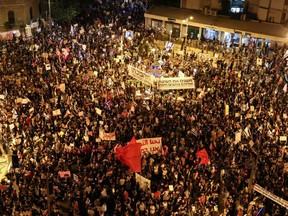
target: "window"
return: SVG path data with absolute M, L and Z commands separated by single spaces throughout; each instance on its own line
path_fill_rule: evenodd
M 30 20 L 33 20 L 33 10 L 31 6 L 29 11 L 30 13 Z
M 8 14 L 8 22 L 11 24 L 15 24 L 15 22 L 14 11 L 9 11 Z

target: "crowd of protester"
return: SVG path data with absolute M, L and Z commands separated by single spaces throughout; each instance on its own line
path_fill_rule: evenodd
M 223 215 L 287 215 L 287 210 L 270 200 L 253 191 L 250 186 L 256 183 L 282 198 L 288 200 L 288 177 L 283 165 L 288 162 L 288 153 L 279 137 L 287 135 L 287 93 L 281 60 L 284 50 L 278 49 L 269 57 L 262 53 L 257 56 L 246 47 L 239 48 L 237 52 L 219 53 L 218 59 L 199 60 L 196 54 L 186 53 L 183 65 L 182 57 L 174 53 L 169 54 L 162 50 L 150 52 L 154 43 L 153 30 L 144 30 L 143 13 L 149 2 L 144 0 L 131 1 L 98 1 L 74 22 L 71 29 L 57 24 L 43 26 L 29 39 L 22 37 L 7 41 L 1 41 L 0 81 L 1 107 L 0 126 L 1 142 L 6 152 L 11 152 L 13 164 L 6 177 L 1 183 L 0 198 L 0 215 L 8 215 L 141 215 L 219 215 L 221 211 Z M 129 64 L 138 65 L 146 61 L 148 72 L 155 59 L 164 62 L 162 69 L 169 76 L 178 76 L 180 70 L 187 76 L 194 76 L 197 89 L 170 91 L 160 91 L 133 80 L 127 73 Z M 142 176 L 151 180 L 151 188 L 140 189 L 134 174 L 115 157 L 114 148 L 117 144 L 124 145 L 135 135 L 138 139 L 143 138 L 162 137 L 162 144 L 167 149 L 156 154 L 145 153 L 142 157 Z M 204 148 L 208 152 L 210 163 L 202 165 L 195 153 Z M 116 141 L 99 140 L 99 129 L 108 133 L 116 132 Z M 137 32 L 132 40 L 123 37 L 124 29 Z M 71 171 L 67 176 L 59 176 L 59 171 Z M 150 48 L 139 50 L 147 40 Z M 241 140 L 236 141 L 236 133 L 242 133 Z M 262 65 L 257 65 L 257 57 L 263 60 Z M 256 197 L 260 198 L 252 205 L 248 204 Z M 139 89 L 143 96 L 135 95 Z M 149 99 L 143 97 L 148 90 Z M 54 110 L 61 110 L 55 115 Z

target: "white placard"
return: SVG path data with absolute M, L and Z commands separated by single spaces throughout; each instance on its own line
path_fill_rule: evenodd
M 45 67 L 46 71 L 52 70 L 51 69 L 51 65 L 49 64 L 45 64 Z
M 61 115 L 61 113 L 60 109 L 55 110 L 53 112 L 53 116 L 57 116 Z
M 11 131 L 13 128 L 14 130 L 15 126 L 14 124 L 10 124 L 9 127 Z
M 101 116 L 102 112 L 102 110 L 98 108 L 95 108 L 97 114 Z
M 28 104 L 28 99 L 22 99 L 21 103 L 24 104 Z
M 65 92 L 65 83 L 61 83 L 59 87 L 60 91 Z

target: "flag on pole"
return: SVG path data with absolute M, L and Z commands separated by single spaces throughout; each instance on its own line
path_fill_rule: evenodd
M 121 163 L 122 163 L 130 168 L 131 171 L 136 172 L 141 172 L 141 143 L 137 143 L 136 138 L 134 135 L 133 137 L 129 143 L 125 146 L 123 147 L 119 147 L 115 148 L 115 151 L 117 159 L 121 161 Z

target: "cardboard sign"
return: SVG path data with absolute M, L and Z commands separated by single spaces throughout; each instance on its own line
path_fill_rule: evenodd
M 56 109 L 58 110 L 54 110 L 52 114 L 53 116 L 57 116 L 61 115 L 61 113 L 60 109 Z
M 79 179 L 77 175 L 75 174 L 73 174 L 73 180 L 77 182 L 79 182 Z
M 65 83 L 61 83 L 63 84 L 60 84 L 59 88 L 61 92 L 65 92 Z
M 287 142 L 287 136 L 280 136 L 280 141 Z
M 16 101 L 16 103 L 22 103 L 22 98 L 17 98 Z
M 95 108 L 97 114 L 101 116 L 102 112 L 102 110 L 98 108 Z
M 136 173 L 135 172 L 135 177 L 136 181 L 139 185 L 140 189 L 144 190 L 142 191 L 148 191 L 146 190 L 151 188 L 151 180 L 148 179 Z
M 45 64 L 45 67 L 46 71 L 52 70 L 51 69 L 51 65 L 49 64 Z
M 102 140 L 110 141 L 114 141 L 116 140 L 116 136 L 115 132 L 113 132 L 107 133 L 100 129 L 99 132 L 99 138 Z
M 24 104 L 28 104 L 28 99 L 22 99 L 21 103 Z
M 142 144 L 141 149 L 141 153 L 148 153 L 148 152 L 152 154 L 156 154 L 157 153 L 161 150 L 162 146 L 162 137 L 158 137 L 154 138 L 143 138 L 136 141 Z
M 66 178 L 64 177 L 70 178 L 71 176 L 71 172 L 69 171 L 59 171 L 58 173 L 61 179 L 62 178 Z
M 229 105 L 226 104 L 225 107 L 225 116 L 229 116 Z

